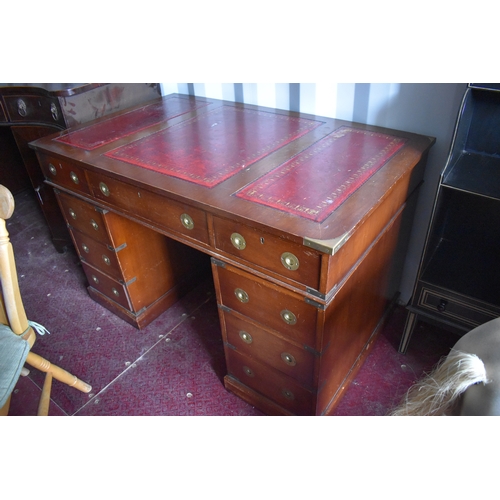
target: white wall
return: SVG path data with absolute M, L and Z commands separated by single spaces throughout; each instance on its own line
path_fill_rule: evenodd
M 402 304 L 410 299 L 423 246 L 436 188 L 440 173 L 445 164 L 459 108 L 467 84 L 447 83 L 417 83 L 365 83 L 361 84 L 311 83 L 292 84 L 256 83 L 233 84 L 207 83 L 194 84 L 182 83 L 162 83 L 162 94 L 182 93 L 286 109 L 402 130 L 436 137 L 436 143 L 431 150 L 420 194 L 400 289 Z

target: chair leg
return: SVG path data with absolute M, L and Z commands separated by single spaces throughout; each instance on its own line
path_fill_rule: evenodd
M 0 416 L 7 416 L 9 411 L 11 398 L 11 395 L 9 395 L 9 397 L 6 402 L 2 408 L 0 408 Z
M 89 393 L 92 389 L 90 385 L 82 381 L 75 376 L 63 369 L 57 366 L 52 364 L 44 358 L 30 351 L 27 356 L 26 361 L 28 364 L 41 371 L 47 373 L 50 371 L 53 377 L 57 380 L 67 385 L 75 388 L 85 393 Z
M 49 410 L 51 389 L 52 383 L 52 374 L 49 370 L 46 374 L 43 387 L 41 396 L 39 402 L 37 416 L 48 416 Z

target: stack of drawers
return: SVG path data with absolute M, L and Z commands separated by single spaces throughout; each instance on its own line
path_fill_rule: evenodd
M 146 226 L 99 206 L 92 198 L 86 174 L 75 166 L 49 158 L 41 164 L 47 174 L 56 179 L 61 187 L 69 189 L 65 193 L 59 188 L 55 189 L 56 196 L 89 283 L 88 292 L 99 303 L 138 328 L 143 328 L 177 300 L 187 290 L 199 269 L 200 253 L 164 236 Z
M 321 304 L 310 299 L 306 300 L 297 288 L 305 284 L 315 289 L 319 288 L 321 257 L 319 253 L 306 247 L 230 220 L 214 218 L 215 247 L 238 262 L 239 266 L 212 258 L 213 268 L 223 335 L 228 373 L 225 380 L 226 386 L 234 390 L 235 386 L 248 388 L 267 398 L 267 413 L 309 415 L 315 413 L 315 363 L 318 355 L 316 329 Z M 255 275 L 258 269 L 262 269 L 267 277 L 271 273 L 277 277 L 276 283 Z

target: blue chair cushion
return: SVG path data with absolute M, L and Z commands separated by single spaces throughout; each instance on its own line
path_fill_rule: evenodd
M 12 392 L 18 380 L 26 359 L 29 352 L 29 346 L 28 342 L 16 334 L 6 325 L 0 325 L 0 409 L 4 406 L 9 396 Z

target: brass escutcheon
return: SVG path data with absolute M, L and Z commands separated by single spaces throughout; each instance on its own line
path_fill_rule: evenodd
M 55 166 L 51 163 L 50 162 L 48 167 L 51 174 L 55 176 L 57 174 L 57 170 Z
M 287 310 L 282 310 L 280 314 L 284 322 L 290 325 L 295 325 L 297 321 L 296 317 L 291 311 Z
M 283 389 L 281 392 L 284 397 L 289 400 L 294 400 L 294 396 L 293 392 L 287 389 Z
M 99 188 L 102 193 L 106 196 L 109 196 L 110 194 L 109 188 L 107 186 L 104 182 L 100 182 L 99 184 Z
M 245 343 L 250 344 L 254 341 L 253 340 L 252 336 L 248 333 L 244 331 L 240 331 L 239 334 L 240 337 Z
M 249 301 L 249 297 L 247 293 L 243 290 L 239 288 L 236 288 L 234 292 L 238 300 L 243 303 L 247 303 Z
M 281 358 L 286 364 L 290 366 L 294 366 L 296 365 L 296 361 L 294 357 L 291 354 L 284 352 L 281 354 Z
M 250 377 L 254 377 L 254 372 L 249 367 L 245 366 L 243 366 L 243 369 L 244 373 Z
M 99 230 L 99 226 L 98 225 L 93 219 L 91 219 L 90 224 L 92 225 L 93 229 L 97 231 Z
M 74 172 L 70 172 L 70 177 L 72 181 L 76 184 L 79 184 L 79 180 L 78 176 Z
M 291 270 L 293 271 L 298 269 L 299 265 L 299 261 L 297 257 L 293 254 L 289 252 L 284 252 L 281 256 L 281 261 L 283 265 L 286 269 Z
M 194 228 L 194 223 L 193 219 L 188 215 L 189 214 L 183 213 L 180 217 L 182 224 L 186 229 L 191 230 Z
M 230 238 L 233 245 L 233 246 L 239 250 L 242 250 L 246 248 L 246 242 L 243 236 L 238 233 L 232 233 Z

